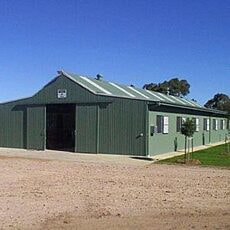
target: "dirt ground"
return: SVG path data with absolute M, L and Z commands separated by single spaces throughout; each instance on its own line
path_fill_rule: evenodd
M 87 230 L 94 229 L 230 229 L 230 170 L 195 166 L 156 165 L 151 162 L 135 159 L 114 157 L 114 162 L 112 157 L 103 160 L 95 156 L 81 158 L 76 156 L 73 161 L 63 158 L 58 160 L 50 159 L 34 159 L 37 153 L 32 158 L 14 157 L 4 157 L 4 148 L 0 157 L 0 229 L 83 229 Z M 9 151 L 5 153 L 9 156 Z

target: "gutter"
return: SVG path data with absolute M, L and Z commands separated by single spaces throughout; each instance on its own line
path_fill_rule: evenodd
M 194 107 L 194 108 L 187 106 L 180 105 L 176 104 L 172 104 L 163 102 L 154 102 L 156 103 L 151 102 L 147 104 L 151 105 L 155 105 L 159 106 L 163 105 L 164 106 L 175 107 L 179 108 L 192 110 L 206 112 L 210 113 L 223 115 L 227 115 L 227 112 L 222 111 L 218 110 L 211 109 L 205 108 Z

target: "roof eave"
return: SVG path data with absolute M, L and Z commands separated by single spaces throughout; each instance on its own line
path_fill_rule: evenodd
M 148 104 L 158 105 L 158 106 L 162 105 L 167 106 L 180 108 L 194 110 L 205 112 L 217 114 L 223 115 L 227 115 L 228 113 L 224 111 L 216 110 L 205 108 L 194 107 L 186 106 L 175 104 L 168 103 L 162 102 L 149 102 Z

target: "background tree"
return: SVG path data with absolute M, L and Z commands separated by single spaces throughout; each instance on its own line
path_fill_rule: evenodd
M 212 99 L 208 100 L 204 106 L 208 108 L 222 110 L 222 111 L 226 111 L 228 114 L 228 129 L 230 129 L 229 125 L 230 119 L 230 97 L 228 95 L 221 93 L 219 93 L 215 95 L 214 96 Z
M 145 89 L 151 90 L 153 91 L 160 92 L 165 94 L 169 93 L 170 95 L 177 96 L 186 96 L 190 91 L 189 92 L 190 84 L 186 81 L 188 80 L 181 79 L 183 80 L 179 80 L 178 78 L 174 78 L 168 81 L 165 81 L 161 83 L 156 84 L 156 83 L 145 84 L 143 87 Z
M 215 95 L 214 96 L 212 99 L 208 100 L 204 106 L 208 108 L 221 110 L 224 111 L 228 112 L 230 115 L 230 97 L 228 95 L 221 93 L 219 93 Z
M 190 149 L 189 147 L 187 152 L 187 147 L 188 139 L 189 137 L 193 137 L 193 135 L 195 131 L 196 127 L 194 121 L 191 119 L 187 118 L 183 125 L 182 124 L 181 132 L 185 137 L 185 163 L 189 161 L 190 159 L 190 153 L 189 149 Z M 193 143 L 192 144 L 193 146 Z

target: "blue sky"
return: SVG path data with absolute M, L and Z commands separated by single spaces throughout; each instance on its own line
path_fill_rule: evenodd
M 191 1 L 181 0 L 87 0 L 0 0 L 0 85 L 1 89 L 0 102 L 16 99 L 32 95 L 56 75 L 57 70 L 62 69 L 71 72 L 94 76 L 98 73 L 104 74 L 104 79 L 138 87 L 142 87 L 145 83 L 156 82 L 156 83 L 176 77 L 186 79 L 191 85 L 189 98 L 194 98 L 203 104 L 217 92 L 230 93 L 230 0 L 195 0 Z

